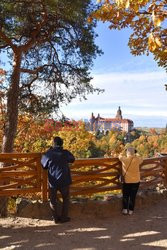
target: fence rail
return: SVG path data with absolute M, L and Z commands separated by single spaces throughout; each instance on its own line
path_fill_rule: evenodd
M 46 201 L 48 198 L 47 175 L 47 171 L 42 169 L 40 162 L 41 154 L 39 153 L 27 153 L 25 154 L 10 153 L 6 154 L 0 154 L 0 196 L 11 196 L 24 195 L 36 193 L 40 193 L 42 200 Z M 93 159 L 79 159 L 75 161 L 75 163 L 71 165 L 71 169 L 73 182 L 71 186 L 71 196 L 76 196 L 80 195 L 87 196 L 97 193 L 109 193 L 120 190 L 120 185 L 117 178 L 121 163 L 118 158 L 95 158 Z M 141 188 L 143 189 L 148 187 L 152 188 L 161 183 L 167 186 L 167 156 L 164 156 L 155 158 L 145 159 L 141 166 Z
M 40 154 L 36 153 L 30 154 L 23 154 L 10 153 L 6 154 L 0 154 L 0 165 L 1 163 L 0 172 L 0 196 L 5 196 L 24 195 L 30 193 L 34 193 L 43 191 L 42 190 L 42 170 L 40 164 Z

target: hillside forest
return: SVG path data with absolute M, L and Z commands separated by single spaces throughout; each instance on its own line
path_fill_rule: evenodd
M 17 134 L 15 140 L 14 148 L 14 152 L 26 153 L 31 152 L 44 152 L 52 146 L 52 141 L 54 136 L 59 136 L 63 138 L 64 142 L 64 148 L 68 149 L 74 154 L 76 158 L 108 157 L 115 157 L 119 155 L 119 153 L 124 153 L 126 148 L 131 145 L 135 147 L 139 154 L 144 157 L 153 157 L 158 155 L 158 153 L 167 153 L 167 128 L 157 130 L 153 128 L 145 130 L 141 128 L 135 129 L 131 132 L 127 133 L 123 131 L 111 131 L 107 133 L 102 132 L 98 131 L 96 132 L 92 132 L 88 131 L 84 122 L 80 121 L 76 121 L 60 120 L 58 121 L 39 116 L 39 117 L 28 114 L 19 116 Z M 0 127 L 0 145 L 2 145 L 3 135 L 3 115 L 1 112 Z

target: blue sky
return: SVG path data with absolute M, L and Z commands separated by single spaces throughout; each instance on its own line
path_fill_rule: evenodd
M 115 117 L 119 105 L 121 107 L 124 118 L 133 119 L 135 127 L 143 126 L 150 127 L 165 127 L 167 123 L 167 93 L 163 84 L 167 83 L 166 74 L 164 69 L 158 67 L 156 62 L 153 60 L 152 56 L 139 56 L 135 57 L 130 54 L 130 50 L 127 44 L 130 30 L 113 31 L 109 30 L 107 24 L 99 23 L 96 30 L 99 36 L 95 41 L 104 52 L 102 56 L 97 58 L 94 62 L 94 66 L 91 72 L 93 78 L 92 82 L 95 87 L 99 87 L 105 89 L 105 92 L 99 95 L 95 94 L 88 96 L 86 101 L 73 100 L 72 103 L 62 107 L 62 111 L 67 117 L 75 119 L 89 119 L 92 111 L 96 116 L 99 112 L 102 117 L 110 118 L 108 117 Z

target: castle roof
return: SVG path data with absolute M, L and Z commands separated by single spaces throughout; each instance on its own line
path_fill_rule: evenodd
M 101 122 L 99 121 L 104 122 L 116 122 L 121 123 L 119 122 L 124 123 L 133 123 L 133 121 L 129 119 L 125 119 L 111 118 L 105 118 L 99 117 L 101 118 L 97 121 Z
M 124 123 L 133 124 L 133 121 L 129 119 L 123 119 L 122 114 L 122 112 L 120 107 L 119 105 L 116 116 L 115 118 L 106 118 L 100 117 L 100 115 L 99 113 L 97 117 L 96 118 L 92 112 L 91 119 L 93 122 L 104 122 L 108 123 L 106 122 L 110 123 L 108 122 L 112 123 L 110 122 L 119 123 Z

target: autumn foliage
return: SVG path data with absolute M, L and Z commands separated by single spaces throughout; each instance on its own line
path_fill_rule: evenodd
M 111 131 L 107 134 L 103 134 L 102 132 L 92 133 L 88 131 L 85 126 L 84 122 L 80 121 L 79 122 L 73 121 L 63 122 L 50 119 L 43 117 L 39 117 L 28 114 L 23 114 L 19 116 L 18 125 L 18 129 L 15 141 L 14 150 L 16 152 L 43 152 L 47 150 L 52 145 L 52 141 L 54 136 L 59 136 L 63 138 L 64 142 L 64 148 L 68 149 L 74 154 L 76 158 L 105 157 L 114 157 L 119 155 L 119 153 L 124 152 L 126 148 L 130 145 L 134 146 L 137 150 L 139 154 L 145 157 L 153 157 L 159 152 L 163 153 L 167 153 L 167 134 L 166 129 L 161 129 L 158 133 L 155 129 L 151 129 L 147 132 L 140 130 L 135 130 L 127 134 L 126 132 L 120 131 Z M 0 138 L 0 146 L 2 143 L 2 138 L 3 136 L 2 129 L 4 125 L 2 119 L 0 119 L 0 125 L 1 129 Z M 3 117 L 1 112 L 1 118 Z M 55 125 L 58 124 L 59 126 Z
M 157 1 L 151 0 L 100 0 L 96 10 L 93 12 L 88 21 L 91 22 L 94 18 L 100 20 L 104 22 L 109 22 L 109 29 L 117 29 L 119 30 L 127 27 L 131 29 L 132 33 L 129 39 L 129 46 L 133 55 L 149 54 L 149 52 L 153 53 L 155 60 L 157 60 L 159 65 L 167 69 L 167 30 L 166 26 L 167 12 L 167 4 L 166 0 Z

